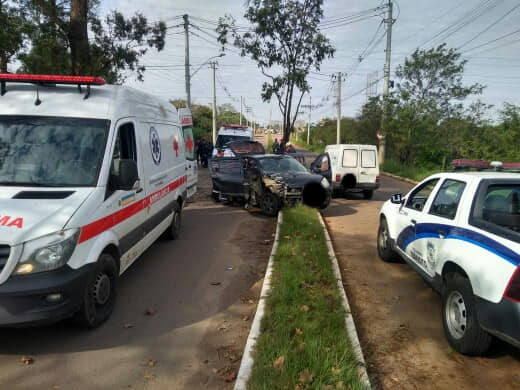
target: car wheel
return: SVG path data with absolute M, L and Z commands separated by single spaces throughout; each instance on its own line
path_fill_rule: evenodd
M 447 282 L 442 301 L 443 323 L 445 333 L 449 343 L 458 352 L 467 355 L 482 355 L 489 347 L 493 337 L 487 332 L 481 328 L 476 310 L 475 299 L 469 279 L 457 273 L 447 278 Z
M 278 196 L 269 191 L 265 191 L 262 195 L 260 201 L 260 206 L 263 213 L 268 216 L 276 216 L 280 208 L 280 200 Z
M 379 256 L 383 261 L 388 262 L 399 262 L 399 257 L 393 249 L 391 244 L 391 240 L 387 223 L 386 219 L 382 218 L 379 226 L 377 240 L 377 248 Z
M 370 200 L 371 199 L 372 199 L 374 192 L 373 190 L 363 190 L 363 195 L 364 199 Z
M 81 308 L 75 315 L 74 319 L 80 326 L 88 328 L 94 328 L 100 325 L 108 319 L 112 312 L 115 304 L 118 273 L 116 263 L 113 257 L 109 254 L 103 253 L 98 260 L 94 270 L 86 285 L 83 295 L 83 302 Z
M 168 230 L 167 231 L 167 235 L 168 239 L 172 240 L 176 240 L 179 237 L 181 229 L 182 213 L 182 208 L 181 208 L 177 206 L 176 207 L 173 213 L 173 218 L 170 226 Z

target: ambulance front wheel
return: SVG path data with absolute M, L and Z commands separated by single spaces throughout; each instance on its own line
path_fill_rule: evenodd
M 108 319 L 112 312 L 115 304 L 118 273 L 116 263 L 113 257 L 106 253 L 102 253 L 95 265 L 94 270 L 88 280 L 83 295 L 83 302 L 81 308 L 75 315 L 75 319 L 78 324 L 87 328 L 94 328 L 100 325 Z
M 174 211 L 172 221 L 170 227 L 167 232 L 168 239 L 175 240 L 179 237 L 181 229 L 182 214 L 182 210 L 180 207 L 176 207 Z

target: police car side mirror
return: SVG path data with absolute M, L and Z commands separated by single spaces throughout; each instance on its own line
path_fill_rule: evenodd
M 402 195 L 399 193 L 392 195 L 391 199 L 391 203 L 396 204 L 402 204 L 403 202 Z
M 126 191 L 133 190 L 135 183 L 139 180 L 138 173 L 138 169 L 137 165 L 135 161 L 130 159 L 120 159 L 119 172 L 118 189 Z

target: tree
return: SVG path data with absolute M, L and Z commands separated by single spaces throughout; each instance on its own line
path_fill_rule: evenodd
M 31 12 L 36 26 L 31 43 L 31 51 L 20 56 L 23 71 L 35 73 L 82 74 L 91 74 L 103 77 L 110 83 L 121 83 L 133 72 L 138 80 L 142 80 L 145 68 L 140 62 L 140 58 L 151 48 L 162 50 L 165 44 L 166 25 L 162 22 L 150 24 L 142 14 L 138 13 L 127 19 L 121 13 L 114 11 L 101 20 L 97 15 L 98 0 L 65 0 L 58 2 L 54 0 L 27 0 L 27 7 Z M 89 41 L 89 31 L 92 35 Z
M 27 21 L 26 15 L 22 8 L 23 8 L 18 0 L 7 1 L 5 0 L 0 0 L 0 73 L 7 73 L 7 66 L 11 59 L 24 48 L 27 36 L 30 31 L 30 26 Z
M 311 69 L 318 71 L 324 59 L 332 57 L 335 51 L 329 41 L 319 29 L 319 24 L 323 17 L 323 0 L 247 0 L 244 17 L 254 26 L 248 31 L 242 34 L 243 29 L 237 27 L 234 18 L 228 15 L 220 19 L 217 29 L 220 44 L 226 45 L 231 37 L 233 44 L 241 50 L 241 55 L 250 57 L 255 60 L 261 71 L 269 80 L 263 83 L 261 96 L 264 101 L 269 102 L 275 95 L 283 118 L 284 143 L 288 141 L 304 94 L 309 91 L 310 87 L 306 79 Z

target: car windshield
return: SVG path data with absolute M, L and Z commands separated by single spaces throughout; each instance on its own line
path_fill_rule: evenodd
M 268 174 L 279 173 L 296 173 L 307 172 L 307 169 L 295 159 L 291 157 L 273 157 L 271 158 L 264 158 L 260 159 L 260 163 L 262 168 L 264 172 Z
M 232 141 L 250 140 L 250 137 L 246 136 L 228 135 L 219 135 L 217 138 L 215 147 L 218 149 L 225 148 L 229 147 L 229 143 L 234 142 Z
M 108 120 L 44 117 L 0 116 L 0 185 L 40 186 L 61 187 L 88 186 L 95 186 L 104 154 L 107 136 L 110 122 Z

